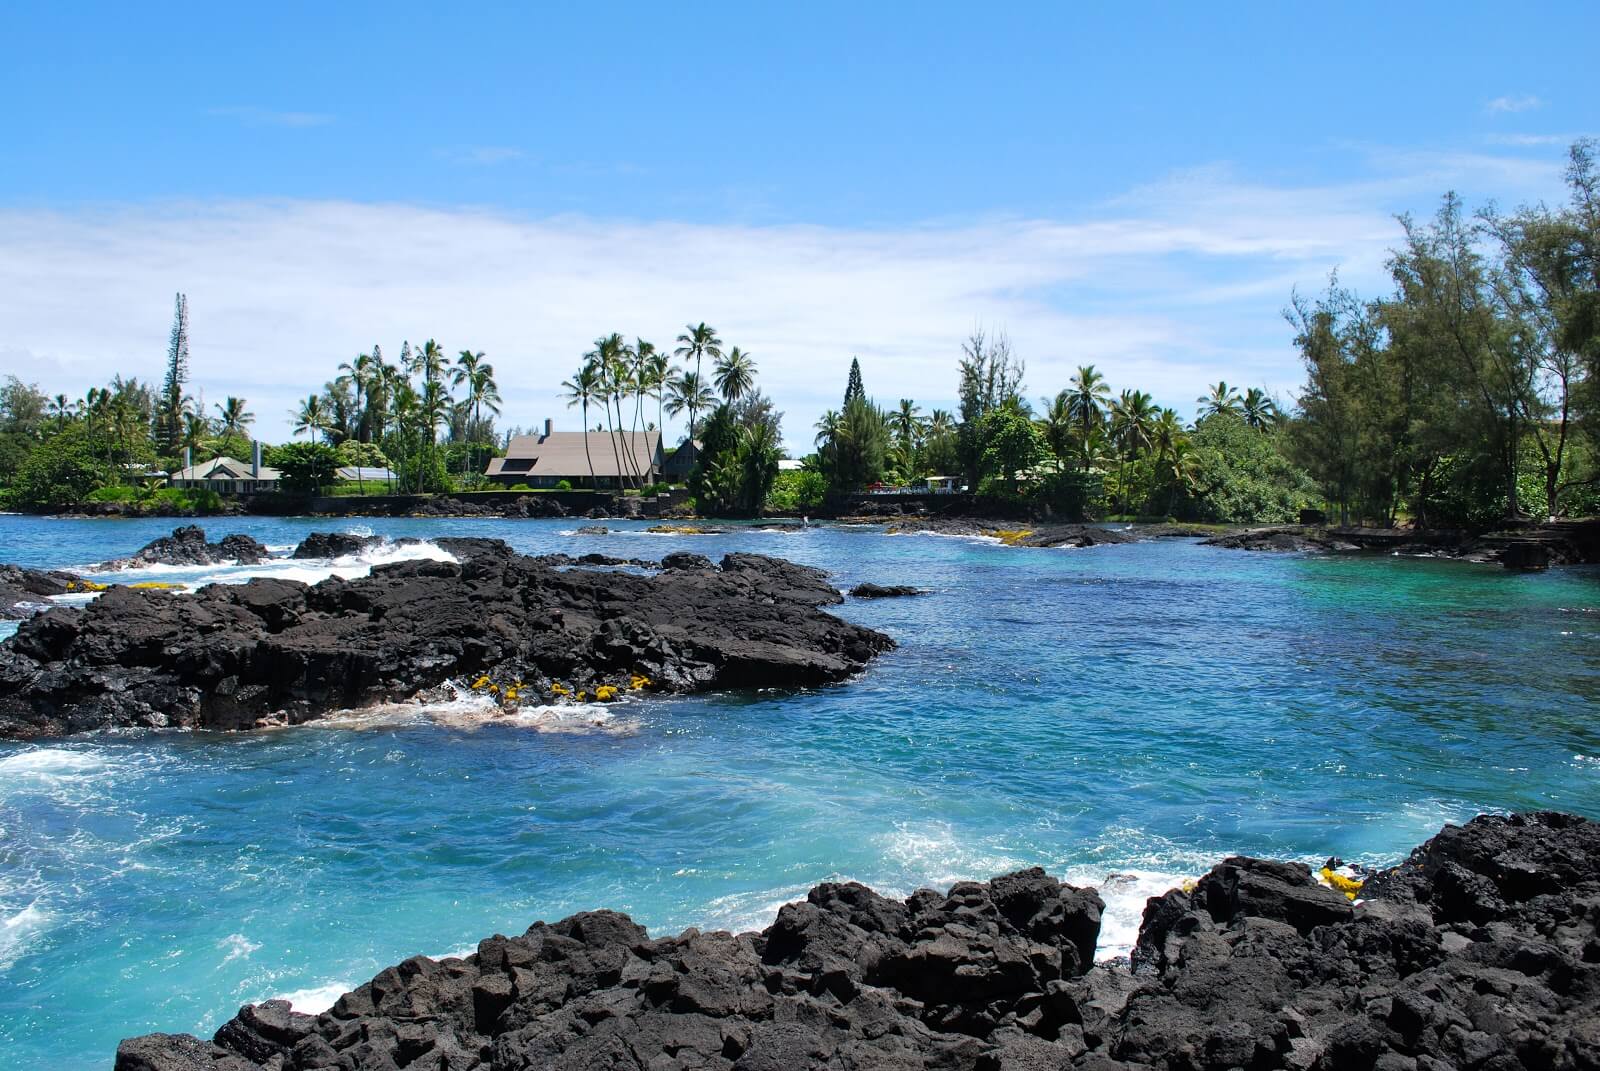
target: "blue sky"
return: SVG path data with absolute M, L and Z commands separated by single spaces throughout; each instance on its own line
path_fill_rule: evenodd
M 686 321 L 705 319 L 755 354 L 796 447 L 842 388 L 850 354 L 860 353 L 872 394 L 949 405 L 960 339 L 974 323 L 1008 331 L 1030 368 L 1030 393 L 1054 392 L 1077 363 L 1097 363 L 1117 386 L 1142 386 L 1187 413 L 1200 386 L 1217 378 L 1289 392 L 1300 376 L 1279 312 L 1293 286 L 1314 290 L 1334 267 L 1366 290 L 1379 287 L 1396 211 L 1429 212 L 1446 189 L 1509 203 L 1560 196 L 1561 157 L 1571 137 L 1600 132 L 1591 67 L 1600 7 L 1569 5 L 1349 5 L 1309 14 L 1281 5 L 1121 5 L 1086 12 L 1077 5 L 634 5 L 533 10 L 409 5 L 279 5 L 250 12 L 207 6 L 60 5 L 0 13 L 8 61 L 0 70 L 0 334 L 0 369 L 73 394 L 116 371 L 158 377 L 173 291 L 188 292 L 194 320 L 196 383 L 210 401 L 245 393 L 267 437 L 285 435 L 287 406 L 375 341 L 392 357 L 403 337 L 489 351 L 505 388 L 507 425 L 566 415 L 552 393 L 593 337 L 614 330 L 668 343 Z

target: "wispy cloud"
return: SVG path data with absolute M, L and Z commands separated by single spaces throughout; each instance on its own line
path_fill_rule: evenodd
M 209 108 L 207 114 L 214 117 L 230 119 L 251 126 L 273 126 L 295 128 L 306 128 L 327 125 L 334 122 L 334 116 L 323 113 L 277 110 L 251 106 L 227 106 Z
M 1537 96 L 1529 94 L 1501 96 L 1488 101 L 1485 106 L 1485 111 L 1492 114 L 1521 113 L 1542 107 L 1545 102 Z
M 1490 134 L 1486 136 L 1486 141 L 1491 144 L 1520 147 L 1568 146 L 1582 138 L 1593 136 L 1582 134 Z
M 457 163 L 478 166 L 489 166 L 524 159 L 526 155 L 521 149 L 505 146 L 469 146 L 436 150 L 437 157 Z
M 1468 194 L 1511 176 L 1538 185 L 1497 193 L 1536 197 L 1560 194 L 1559 160 L 1507 171 L 1471 154 L 1453 159 L 1404 157 L 1408 168 L 1347 185 L 1277 186 L 1214 167 L 1179 173 L 1067 219 L 988 219 L 917 227 L 749 226 L 550 217 L 390 204 L 290 201 L 132 207 L 86 212 L 0 211 L 0 354 L 25 351 L 47 390 L 77 393 L 118 373 L 160 378 L 173 290 L 191 298 L 194 384 L 210 398 L 246 395 L 265 435 L 284 437 L 290 405 L 330 377 L 336 364 L 380 342 L 392 357 L 403 337 L 486 350 L 498 371 L 508 426 L 566 414 L 556 389 L 597 335 L 615 330 L 668 344 L 686 321 L 706 320 L 757 358 L 762 385 L 786 412 L 787 440 L 802 447 L 819 412 L 837 405 L 851 354 L 861 356 L 869 393 L 885 401 L 915 396 L 925 407 L 953 404 L 958 343 L 976 323 L 1007 331 L 1027 363 L 1030 394 L 1056 390 L 1077 364 L 1094 362 L 1116 386 L 1137 386 L 1183 411 L 1219 376 L 1284 393 L 1300 381 L 1300 368 L 1279 313 L 1293 287 L 1316 289 L 1332 268 L 1367 293 L 1382 285 L 1384 252 L 1399 238 L 1393 212 L 1424 207 L 1451 186 Z

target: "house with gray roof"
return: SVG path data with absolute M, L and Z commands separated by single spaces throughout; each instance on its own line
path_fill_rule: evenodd
M 604 432 L 557 432 L 547 418 L 542 434 L 514 436 L 507 445 L 505 456 L 491 459 L 484 473 L 489 480 L 507 487 L 525 483 L 529 488 L 556 488 L 563 480 L 575 488 L 617 489 L 622 486 L 654 483 L 662 467 L 663 458 L 660 434 L 656 431 L 608 433 Z
M 257 442 L 251 462 L 245 463 L 226 456 L 221 456 L 196 464 L 188 464 L 190 452 L 185 450 L 185 466 L 167 476 L 167 486 L 185 488 L 202 488 L 221 494 L 249 494 L 279 490 L 280 472 L 262 464 L 260 446 Z

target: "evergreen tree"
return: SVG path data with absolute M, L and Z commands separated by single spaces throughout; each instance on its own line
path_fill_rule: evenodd
M 858 358 L 853 357 L 850 368 L 846 391 L 844 397 L 844 404 L 847 408 L 853 400 L 861 400 L 865 398 L 863 383 Z
M 177 293 L 175 300 L 175 313 L 169 344 L 166 378 L 163 384 L 159 432 L 160 444 L 167 453 L 176 453 L 182 434 L 182 416 L 184 409 L 184 386 L 187 380 L 189 351 L 187 302 L 185 294 Z

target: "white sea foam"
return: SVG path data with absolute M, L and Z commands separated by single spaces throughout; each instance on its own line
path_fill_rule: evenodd
M 332 982 L 319 986 L 311 987 L 282 994 L 272 999 L 287 1000 L 296 1012 L 315 1015 L 325 1011 L 332 1007 L 342 996 L 356 987 L 345 982 Z
M 1123 869 L 1109 873 L 1081 868 L 1068 870 L 1061 879 L 1074 886 L 1095 888 L 1105 903 L 1095 956 L 1097 962 L 1129 955 L 1136 941 L 1144 910 L 1149 899 L 1179 887 L 1196 876 L 1155 870 Z
M 178 584 L 191 591 L 212 583 L 241 584 L 256 578 L 290 579 L 312 584 L 335 576 L 345 579 L 354 579 L 368 574 L 374 566 L 412 560 L 457 561 L 454 556 L 436 544 L 426 541 L 397 543 L 386 540 L 356 553 L 329 559 L 293 559 L 281 553 L 255 564 L 225 563 L 198 565 L 148 564 L 94 570 L 95 575 L 103 578 L 113 574 L 113 583 L 127 584 L 149 581 Z M 95 593 L 74 593 L 69 595 L 53 597 L 53 601 L 69 604 L 80 604 L 95 598 Z M 352 534 L 370 534 L 355 530 Z
M 64 777 L 79 777 L 105 770 L 111 764 L 104 755 L 93 751 L 58 748 L 41 747 L 27 749 L 0 758 L 0 776 L 8 778 L 58 779 Z
M 13 913 L 0 912 L 0 970 L 8 969 L 18 959 L 29 950 L 30 945 L 46 931 L 51 920 L 49 913 L 35 901 L 26 907 Z
M 260 944 L 251 941 L 243 934 L 235 933 L 229 935 L 218 943 L 218 947 L 226 952 L 223 963 L 227 963 L 239 958 L 246 958 L 261 948 Z
M 475 731 L 490 725 L 501 725 L 527 729 L 542 734 L 627 736 L 639 732 L 641 722 L 620 712 L 627 703 L 605 704 L 588 703 L 525 705 L 508 710 L 489 695 L 456 688 L 452 697 L 418 702 L 381 704 L 368 708 L 339 712 L 314 724 L 322 727 L 364 729 L 427 722 L 468 731 Z

